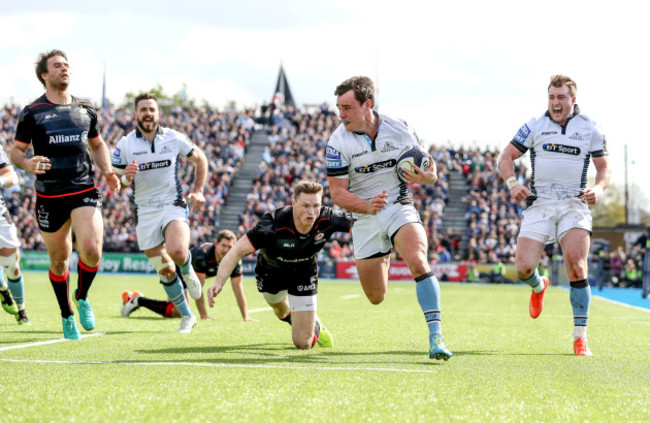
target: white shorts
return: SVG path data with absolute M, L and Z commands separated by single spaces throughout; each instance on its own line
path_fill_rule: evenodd
M 405 205 L 398 203 L 388 205 L 375 215 L 367 215 L 362 217 L 355 221 L 352 230 L 352 235 L 355 259 L 364 259 L 374 257 L 378 257 L 390 253 L 392 246 L 392 238 L 401 227 L 409 223 L 422 223 L 415 207 L 411 204 Z
M 144 251 L 159 246 L 165 242 L 164 235 L 164 231 L 169 224 L 175 220 L 181 220 L 189 224 L 189 213 L 187 208 L 171 205 L 167 205 L 160 208 L 138 208 L 137 212 L 138 222 L 136 226 L 136 231 L 137 239 L 140 250 Z
M 0 216 L 0 248 L 19 248 L 21 245 L 19 238 L 18 238 L 16 226 L 11 222 L 7 221 L 3 216 Z
M 534 204 L 530 207 L 523 211 L 522 216 L 519 237 L 529 238 L 546 244 L 554 242 L 561 239 L 570 229 L 577 228 L 585 229 L 591 233 L 592 227 L 592 218 L 591 213 L 586 203 L 578 198 L 554 201 L 546 201 Z

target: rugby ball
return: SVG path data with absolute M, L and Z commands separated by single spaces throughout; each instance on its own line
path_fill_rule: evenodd
M 419 146 L 412 146 L 404 152 L 402 154 L 397 161 L 396 170 L 398 178 L 404 182 L 408 182 L 403 177 L 403 168 L 413 172 L 413 165 L 419 167 L 422 171 L 426 171 L 431 166 L 429 153 Z

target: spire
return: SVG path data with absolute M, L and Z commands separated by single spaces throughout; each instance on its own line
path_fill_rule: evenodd
M 284 73 L 283 65 L 281 64 L 272 102 L 278 106 L 280 106 L 284 104 L 295 107 L 295 102 L 290 89 L 285 72 Z

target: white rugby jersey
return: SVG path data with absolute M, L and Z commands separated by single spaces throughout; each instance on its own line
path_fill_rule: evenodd
M 12 166 L 10 162 L 4 149 L 4 145 L 0 144 L 0 169 L 8 166 Z M 4 216 L 10 224 L 13 221 L 9 217 L 3 195 L 0 195 L 0 218 Z
M 159 207 L 172 204 L 186 206 L 182 193 L 181 183 L 178 177 L 179 155 L 190 157 L 193 153 L 193 144 L 187 136 L 175 130 L 159 126 L 157 133 L 152 144 L 147 140 L 138 129 L 121 138 L 112 155 L 112 162 L 113 168 L 122 175 L 127 165 L 134 161 L 139 165 L 139 170 L 132 183 L 132 201 L 136 207 Z
M 421 144 L 413 129 L 405 121 L 393 119 L 384 115 L 376 114 L 379 119 L 378 133 L 374 141 L 366 134 L 348 131 L 342 124 L 333 132 L 328 142 L 326 156 L 328 176 L 349 178 L 349 192 L 356 194 L 360 198 L 368 201 L 374 196 L 386 189 L 389 203 L 402 202 L 412 202 L 411 194 L 407 189 L 407 184 L 398 179 L 395 167 L 401 154 L 411 146 Z
M 577 197 L 581 195 L 581 190 L 586 188 L 588 167 L 591 157 L 602 157 L 608 155 L 605 137 L 599 130 L 595 122 L 581 114 L 573 114 L 564 127 L 553 121 L 547 112 L 539 118 L 533 118 L 521 127 L 511 142 L 522 154 L 529 150 L 532 169 L 530 188 L 532 195 L 541 200 L 559 200 Z

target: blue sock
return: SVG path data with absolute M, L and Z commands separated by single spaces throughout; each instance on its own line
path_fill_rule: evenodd
M 591 290 L 588 281 L 585 279 L 578 281 L 570 282 L 570 301 L 572 306 L 574 319 L 574 327 L 586 327 L 591 297 Z
M 525 280 L 523 280 L 519 279 L 519 281 L 528 285 L 532 288 L 543 287 L 543 282 L 541 278 L 537 269 L 538 268 L 536 268 L 533 274 L 529 279 Z M 542 289 L 538 290 L 541 292 Z
M 12 295 L 14 300 L 18 306 L 22 305 L 25 301 L 24 296 L 24 281 L 21 273 L 17 278 L 8 278 L 9 285 L 9 289 Z
M 0 288 L 4 289 L 3 290 L 7 288 L 7 286 L 4 279 L 4 271 L 2 266 L 0 266 Z
M 429 272 L 415 279 L 416 283 L 416 292 L 417 298 L 425 317 L 429 330 L 429 336 L 431 337 L 435 334 L 441 334 L 441 322 L 440 299 L 440 290 L 439 283 L 433 272 Z
M 188 251 L 188 258 L 186 262 L 183 265 L 179 266 L 181 269 L 182 274 L 185 275 L 190 273 L 190 269 L 191 265 L 192 255 L 190 251 Z
M 182 316 L 190 316 L 193 314 L 190 310 L 189 305 L 186 299 L 182 283 L 178 277 L 174 276 L 172 280 L 168 282 L 161 281 L 166 292 L 168 296 L 171 300 L 176 306 Z

